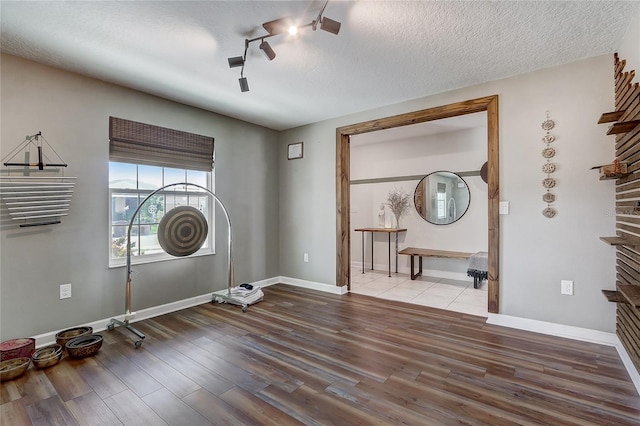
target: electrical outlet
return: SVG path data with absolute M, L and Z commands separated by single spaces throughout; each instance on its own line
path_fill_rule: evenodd
M 303 256 L 303 262 L 308 263 L 309 261 L 309 255 L 308 253 L 304 253 Z
M 561 280 L 561 294 L 566 295 L 573 295 L 573 281 L 567 280 Z
M 67 284 L 60 285 L 60 299 L 62 299 L 71 298 L 72 294 L 72 290 L 71 283 Z

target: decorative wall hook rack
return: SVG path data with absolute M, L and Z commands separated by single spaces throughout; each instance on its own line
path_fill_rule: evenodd
M 27 167 L 38 167 L 38 170 L 43 170 L 47 167 L 67 167 L 67 165 L 55 151 L 42 135 L 41 130 L 38 133 L 30 136 L 26 136 L 25 140 L 17 147 L 3 160 L 3 164 L 8 167 L 16 166 Z M 43 141 L 59 159 L 60 163 L 45 163 L 44 161 L 46 157 L 43 153 Z M 29 162 L 31 145 L 37 149 L 37 162 Z M 25 152 L 25 161 L 21 162 L 11 161 L 20 152 Z
M 60 218 L 68 215 L 76 178 L 60 175 L 60 169 L 68 166 L 42 135 L 42 131 L 29 136 L 6 156 L 1 162 L 8 169 L 2 170 L 3 176 L 0 176 L 0 197 L 11 219 L 20 222 L 20 227 L 40 226 L 60 223 Z M 57 158 L 52 160 L 45 155 L 43 142 Z M 37 161 L 31 161 L 33 148 L 37 151 Z M 19 153 L 24 153 L 23 161 L 15 160 Z M 38 173 L 37 177 L 31 174 Z

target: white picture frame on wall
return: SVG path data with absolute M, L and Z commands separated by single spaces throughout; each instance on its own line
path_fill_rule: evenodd
M 303 158 L 303 142 L 296 142 L 298 143 L 294 143 L 288 144 L 288 151 L 287 155 L 289 160 L 295 159 L 299 159 Z

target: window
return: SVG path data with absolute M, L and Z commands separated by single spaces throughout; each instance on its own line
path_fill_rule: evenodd
M 110 225 L 111 235 L 110 266 L 123 265 L 126 259 L 127 235 L 127 228 L 135 211 L 150 193 L 159 188 L 174 183 L 186 182 L 196 184 L 211 190 L 212 174 L 207 172 L 114 162 L 109 162 Z M 209 223 L 213 223 L 211 207 L 213 201 L 209 194 L 200 191 L 197 187 L 178 185 L 157 193 L 142 206 L 134 222 L 131 232 L 131 255 L 135 263 L 168 259 L 173 257 L 166 254 L 159 245 L 157 234 L 158 225 L 164 213 L 179 205 L 190 205 L 202 211 Z M 212 229 L 210 225 L 208 239 L 197 254 L 213 254 Z
M 437 183 L 437 219 L 441 219 L 445 218 L 446 214 L 445 210 L 446 210 L 445 206 L 446 202 L 446 184 L 442 183 Z
M 131 249 L 132 263 L 142 263 L 176 258 L 165 253 L 158 241 L 157 235 L 159 223 L 165 213 L 178 206 L 187 205 L 197 208 L 204 214 L 209 224 L 209 234 L 203 246 L 195 255 L 210 254 L 214 253 L 213 240 L 214 228 L 213 224 L 214 200 L 208 193 L 193 185 L 175 185 L 158 192 L 148 199 L 151 193 L 168 185 L 186 182 L 197 185 L 212 191 L 214 186 L 213 161 L 213 138 L 116 118 L 110 116 L 110 144 L 109 185 L 110 209 L 109 217 L 110 237 L 109 266 L 125 265 L 126 259 L 128 225 L 137 209 L 143 203 L 136 216 L 131 229 Z

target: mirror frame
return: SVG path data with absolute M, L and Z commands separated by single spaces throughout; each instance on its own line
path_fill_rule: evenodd
M 345 126 L 336 129 L 336 286 L 351 288 L 350 217 L 350 136 L 375 131 L 485 111 L 487 112 L 488 213 L 488 313 L 499 313 L 499 126 L 498 95 L 484 97 L 450 104 Z
M 450 225 L 457 222 L 465 215 L 469 208 L 471 203 L 471 191 L 467 182 L 460 176 L 457 173 L 445 170 L 439 170 L 430 173 L 424 176 L 418 183 L 414 192 L 413 203 L 416 211 L 421 218 L 428 223 L 439 226 Z M 455 176 L 459 180 L 463 182 L 467 191 L 468 197 L 468 201 L 463 212 L 454 221 L 440 223 L 434 222 L 425 217 L 421 211 L 418 207 L 416 200 L 418 196 L 418 190 L 421 184 L 428 178 L 433 175 L 441 174 L 443 173 L 448 173 Z M 422 202 L 424 202 L 424 190 L 422 194 L 423 199 Z

